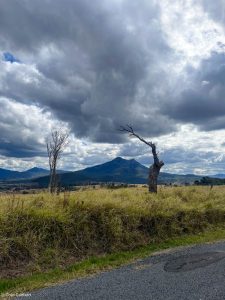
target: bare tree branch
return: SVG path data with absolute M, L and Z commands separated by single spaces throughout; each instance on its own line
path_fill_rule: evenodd
M 119 130 L 122 132 L 128 132 L 130 136 L 134 136 L 138 138 L 138 139 L 146 144 L 151 147 L 153 146 L 153 143 L 152 142 L 148 142 L 141 137 L 137 134 L 134 131 L 132 127 L 133 126 L 127 125 L 125 126 L 127 127 L 122 126 L 121 125 Z
M 137 138 L 142 142 L 151 147 L 153 157 L 154 161 L 154 164 L 150 167 L 149 172 L 149 191 L 152 192 L 157 192 L 157 179 L 161 168 L 164 164 L 164 162 L 163 161 L 159 161 L 158 154 L 156 151 L 156 146 L 154 143 L 146 141 L 146 140 L 136 133 L 131 125 L 126 125 L 125 127 L 121 125 L 119 130 L 122 132 L 129 133 L 130 138 L 131 137 L 133 136 Z

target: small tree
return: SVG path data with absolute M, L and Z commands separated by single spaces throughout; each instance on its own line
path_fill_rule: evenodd
M 157 193 L 157 183 L 160 170 L 164 164 L 164 162 L 159 160 L 158 155 L 156 151 L 156 146 L 154 143 L 150 142 L 148 142 L 141 137 L 137 134 L 136 134 L 131 126 L 127 125 L 126 127 L 122 126 L 120 126 L 120 131 L 124 132 L 128 132 L 130 136 L 133 136 L 137 138 L 142 142 L 151 147 L 152 155 L 153 155 L 154 163 L 150 166 L 149 171 L 148 183 L 149 187 L 149 192 L 156 193 Z
M 64 132 L 61 130 L 55 130 L 54 132 L 53 130 L 50 136 L 46 141 L 48 158 L 49 162 L 50 174 L 49 185 L 49 189 L 50 193 L 56 193 L 57 189 L 58 182 L 57 181 L 57 164 L 65 147 L 67 144 L 69 135 L 68 132 Z

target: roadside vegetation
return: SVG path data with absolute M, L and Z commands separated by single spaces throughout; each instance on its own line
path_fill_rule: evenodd
M 192 186 L 188 187 L 159 187 L 158 194 L 151 194 L 143 187 L 115 189 L 106 189 L 92 188 L 69 193 L 65 192 L 58 195 L 52 195 L 46 192 L 30 195 L 0 194 L 0 282 L 10 282 L 14 278 L 48 271 L 55 268 L 66 270 L 70 265 L 78 263 L 93 256 L 102 257 L 106 255 L 112 255 L 120 251 L 130 251 L 147 245 L 153 247 L 161 244 L 173 238 L 184 238 L 194 234 L 199 235 L 208 230 L 216 230 L 225 226 L 225 187 L 197 187 Z

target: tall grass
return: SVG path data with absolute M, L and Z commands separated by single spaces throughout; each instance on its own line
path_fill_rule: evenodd
M 138 246 L 165 240 L 171 237 L 204 231 L 207 227 L 224 224 L 225 220 L 225 187 L 216 187 L 211 190 L 207 187 L 160 188 L 157 195 L 149 194 L 144 188 L 110 190 L 106 189 L 93 189 L 68 193 L 63 193 L 58 196 L 52 196 L 46 193 L 42 193 L 31 195 L 0 195 L 0 268 L 4 269 L 21 268 L 26 272 L 31 272 L 50 268 L 54 266 L 58 266 L 79 260 L 90 255 L 110 253 L 121 250 L 131 250 Z

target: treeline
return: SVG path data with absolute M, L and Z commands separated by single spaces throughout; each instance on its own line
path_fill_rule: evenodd
M 208 176 L 204 177 L 200 180 L 196 180 L 194 183 L 196 184 L 194 185 L 211 185 L 209 186 L 216 185 L 224 185 L 225 183 L 225 179 L 216 178 L 206 177 Z

